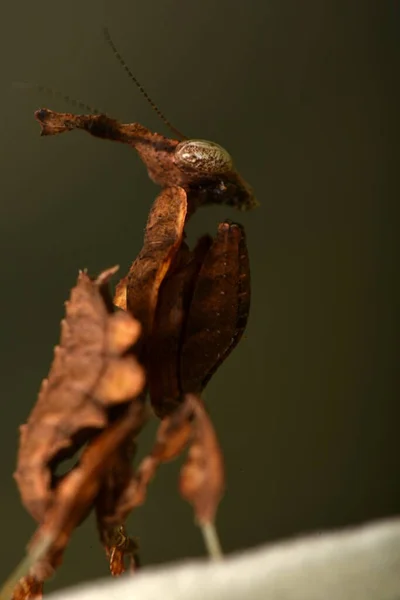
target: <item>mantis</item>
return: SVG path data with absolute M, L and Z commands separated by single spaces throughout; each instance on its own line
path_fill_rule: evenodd
M 42 108 L 34 113 L 44 137 L 78 129 L 105 140 L 122 142 L 135 149 L 152 180 L 162 188 L 149 213 L 142 249 L 118 284 L 112 299 L 108 284 L 118 268 L 108 269 L 93 280 L 84 272 L 79 275 L 76 287 L 72 290 L 53 363 L 26 425 L 22 425 L 16 479 L 24 505 L 40 526 L 30 545 L 28 560 L 1 592 L 4 600 L 19 579 L 12 596 L 16 599 L 30 598 L 40 593 L 43 582 L 61 562 L 61 557 L 72 531 L 95 507 L 101 540 L 109 559 L 111 572 L 116 576 L 125 570 L 124 555 L 131 555 L 131 570 L 137 566 L 137 546 L 125 533 L 125 521 L 130 511 L 144 501 L 148 484 L 160 464 L 179 455 L 189 443 L 189 455 L 181 474 L 180 494 L 193 504 L 196 516 L 215 557 L 221 554 L 212 526 L 224 486 L 223 461 L 217 438 L 200 396 L 206 385 L 239 341 L 245 329 L 250 307 L 250 268 L 244 228 L 228 219 L 219 225 L 215 238 L 205 234 L 191 250 L 185 240 L 185 225 L 201 205 L 224 204 L 246 211 L 257 206 L 253 191 L 236 170 L 228 152 L 216 143 L 204 140 L 167 138 L 137 123 L 124 124 L 104 114 L 71 114 Z M 148 393 L 153 411 L 161 420 L 154 449 L 135 471 L 132 467 L 138 436 L 147 418 L 145 399 Z M 83 447 L 83 452 L 75 467 L 61 477 L 57 476 L 57 464 Z M 106 30 L 105 36 L 119 61 L 166 123 L 170 125 L 129 70 Z M 176 137 L 184 137 L 173 127 Z

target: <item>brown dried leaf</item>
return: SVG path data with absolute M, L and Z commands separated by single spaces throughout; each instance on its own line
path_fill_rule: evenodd
M 200 398 L 192 393 L 186 396 L 186 401 L 193 411 L 194 415 L 192 426 L 192 439 L 187 460 L 181 470 L 180 479 L 180 492 L 184 499 L 191 503 L 194 508 L 196 519 L 202 525 L 214 522 L 218 506 L 224 491 L 224 469 L 222 453 L 211 421 Z
M 66 304 L 66 317 L 62 322 L 60 346 L 55 348 L 55 354 L 48 378 L 43 382 L 37 402 L 32 411 L 26 424 L 21 427 L 21 433 L 17 467 L 15 475 L 24 506 L 38 522 L 42 522 L 54 499 L 52 479 L 57 464 L 64 458 L 73 455 L 79 446 L 86 441 L 97 431 L 106 427 L 109 421 L 109 411 L 111 407 L 128 402 L 140 393 L 144 385 L 144 372 L 132 355 L 126 353 L 138 338 L 140 331 L 140 324 L 127 313 L 111 314 L 112 306 L 106 287 L 107 282 L 117 269 L 113 268 L 103 273 L 93 282 L 84 271 L 80 273 L 76 287 L 72 289 L 70 299 Z

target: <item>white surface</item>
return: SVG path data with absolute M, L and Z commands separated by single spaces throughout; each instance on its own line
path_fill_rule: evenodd
M 103 580 L 47 596 L 49 600 L 278 600 L 391 600 L 400 599 L 400 519 L 394 519 L 346 531 L 315 536 L 264 547 L 225 559 L 222 563 L 189 562 L 163 569 L 148 569 L 133 577 L 125 576 L 117 580 Z

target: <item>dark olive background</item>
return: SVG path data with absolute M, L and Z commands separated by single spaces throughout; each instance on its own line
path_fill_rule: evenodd
M 192 241 L 228 216 L 246 225 L 252 270 L 252 308 L 246 337 L 213 378 L 205 395 L 225 453 L 228 488 L 217 519 L 223 546 L 229 552 L 300 533 L 348 525 L 396 513 L 400 507 L 397 409 L 399 387 L 397 341 L 398 320 L 396 194 L 394 154 L 398 108 L 395 86 L 399 71 L 399 3 L 379 1 L 350 2 L 329 0 L 254 1 L 110 0 L 108 7 L 93 0 L 62 2 L 16 0 L 2 7 L 1 25 L 0 259 L 1 263 L 0 524 L 0 580 L 4 578 L 21 557 L 35 525 L 22 508 L 13 479 L 19 424 L 25 421 L 51 361 L 53 345 L 57 342 L 64 302 L 80 268 L 88 267 L 92 273 L 119 262 L 124 273 L 140 248 L 148 209 L 157 192 L 132 149 L 77 133 L 42 139 L 32 111 L 41 106 L 74 111 L 64 101 L 30 90 L 14 89 L 11 82 L 21 80 L 50 85 L 88 102 L 127 122 L 138 121 L 153 129 L 169 133 L 124 74 L 101 36 L 106 22 L 127 61 L 169 118 L 188 136 L 215 140 L 230 150 L 243 176 L 254 186 L 262 207 L 245 215 L 224 207 L 202 209 L 189 226 Z M 164 466 L 152 485 L 146 505 L 129 520 L 130 529 L 141 538 L 143 563 L 152 564 L 201 555 L 205 552 L 190 509 L 180 498 L 176 488 L 178 464 Z M 77 531 L 51 589 L 108 573 L 92 519 Z M 154 425 L 143 435 L 143 451 L 150 447 Z

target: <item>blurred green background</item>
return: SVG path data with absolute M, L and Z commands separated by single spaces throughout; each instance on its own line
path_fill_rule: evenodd
M 172 122 L 188 136 L 216 140 L 230 151 L 244 177 L 252 184 L 262 205 L 256 212 L 241 215 L 228 208 L 203 208 L 190 223 L 190 239 L 214 230 L 219 220 L 228 217 L 246 225 L 252 270 L 253 300 L 246 337 L 212 380 L 205 395 L 225 453 L 228 486 L 217 523 L 225 550 L 229 552 L 300 533 L 348 525 L 397 513 L 400 504 L 397 406 L 399 386 L 398 370 L 397 203 L 394 156 L 398 110 L 396 87 L 399 70 L 399 4 L 394 2 L 343 2 L 331 0 L 247 1 L 117 0 L 106 5 L 92 0 L 61 2 L 16 0 L 2 6 L 1 60 L 1 174 L 0 231 L 2 291 L 1 297 L 0 506 L 0 581 L 20 559 L 35 525 L 22 508 L 13 478 L 19 425 L 26 420 L 51 361 L 64 303 L 81 267 L 93 273 L 119 262 L 124 273 L 140 249 L 148 210 L 158 190 L 148 179 L 145 169 L 131 148 L 98 140 L 79 132 L 42 139 L 32 113 L 40 106 L 73 111 L 64 101 L 32 91 L 14 89 L 11 82 L 20 80 L 49 85 L 97 106 L 124 122 L 137 121 L 158 132 L 169 133 L 123 73 L 101 35 L 106 22 L 125 59 Z M 178 465 L 166 465 L 151 486 L 147 504 L 132 516 L 129 529 L 140 537 L 145 565 L 202 555 L 203 545 L 189 509 L 176 490 Z M 58 575 L 48 589 L 108 574 L 92 519 L 76 532 Z M 143 436 L 142 452 L 150 447 L 155 424 Z

